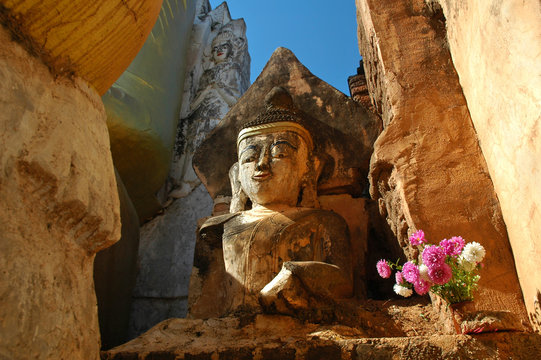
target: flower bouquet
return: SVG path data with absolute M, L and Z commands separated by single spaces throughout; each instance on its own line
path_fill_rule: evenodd
M 455 304 L 460 302 L 473 300 L 473 292 L 476 288 L 480 277 L 478 273 L 483 266 L 482 261 L 486 252 L 482 245 L 476 242 L 465 243 L 464 238 L 457 236 L 443 240 L 437 245 L 431 245 L 427 244 L 423 230 L 418 230 L 410 236 L 409 240 L 412 245 L 418 247 L 421 252 L 419 261 L 409 261 L 400 266 L 398 260 L 394 263 L 384 260 L 377 261 L 377 271 L 382 278 L 389 278 L 396 269 L 394 291 L 401 296 L 408 297 L 412 295 L 413 291 L 420 295 L 424 295 L 430 291 L 440 296 L 449 304 Z

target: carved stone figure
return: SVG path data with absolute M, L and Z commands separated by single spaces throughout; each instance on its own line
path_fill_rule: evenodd
M 262 308 L 267 311 L 291 314 L 319 309 L 333 303 L 331 299 L 351 298 L 353 291 L 351 256 L 348 227 L 343 218 L 331 211 L 319 209 L 316 191 L 317 161 L 312 155 L 314 147 L 312 137 L 303 124 L 302 115 L 296 110 L 288 93 L 282 88 L 275 88 L 267 96 L 267 107 L 255 120 L 244 125 L 237 138 L 238 162 L 231 167 L 230 174 L 232 197 L 230 214 L 210 218 L 201 226 L 200 235 L 205 238 L 214 237 L 210 242 L 221 242 L 223 254 L 222 264 L 212 270 L 218 272 L 223 271 L 222 282 L 213 294 L 201 294 L 203 302 L 207 299 L 213 307 L 218 307 L 217 316 L 237 311 L 259 312 Z M 197 316 L 197 304 L 192 304 L 191 315 Z
M 242 19 L 231 20 L 225 3 L 206 16 L 208 20 L 194 27 L 194 36 L 198 34 L 201 26 L 205 23 L 205 28 L 214 26 L 217 30 L 204 46 L 205 50 L 194 49 L 193 51 L 200 51 L 198 63 L 193 66 L 189 73 L 185 88 L 184 98 L 187 103 L 183 103 L 180 122 L 177 131 L 176 145 L 168 181 L 165 191 L 169 197 L 175 199 L 184 197 L 201 184 L 191 166 L 194 150 L 227 113 L 249 86 L 249 56 L 247 52 L 247 41 L 245 37 L 246 25 Z M 214 12 L 228 14 L 225 18 L 226 24 L 221 24 L 212 22 Z
M 241 75 L 242 71 L 239 63 L 234 61 L 234 52 L 238 52 L 244 45 L 243 39 L 237 38 L 235 34 L 224 25 L 224 29 L 219 32 L 213 40 L 211 46 L 211 57 L 213 66 L 204 71 L 200 79 L 199 87 L 197 91 L 194 99 L 190 105 L 191 113 L 198 109 L 205 99 L 215 101 L 216 97 L 221 98 L 229 107 L 235 104 L 240 95 L 243 88 Z

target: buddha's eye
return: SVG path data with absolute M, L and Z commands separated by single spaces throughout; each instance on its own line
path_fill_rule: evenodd
M 277 159 L 281 159 L 286 158 L 291 156 L 292 152 L 296 151 L 287 143 L 283 142 L 280 142 L 272 146 L 271 150 L 271 154 L 272 158 Z
M 257 152 L 255 148 L 253 147 L 249 147 L 241 153 L 240 161 L 241 163 L 242 164 L 256 161 L 257 156 Z

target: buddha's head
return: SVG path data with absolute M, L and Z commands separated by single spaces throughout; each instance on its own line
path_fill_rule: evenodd
M 253 208 L 261 206 L 269 208 L 302 206 L 311 207 L 316 207 L 317 202 L 316 193 L 316 178 L 312 153 L 313 147 L 313 140 L 307 129 L 302 125 L 303 119 L 299 112 L 295 109 L 290 95 L 282 88 L 275 88 L 266 97 L 267 108 L 259 114 L 255 121 L 246 124 L 239 133 L 237 140 L 238 163 L 233 166 L 231 173 L 233 192 L 232 211 L 246 210 L 249 206 L 247 199 L 250 199 Z M 241 188 L 236 192 L 234 187 Z
M 233 47 L 232 42 L 235 37 L 233 33 L 229 31 L 225 31 L 217 34 L 217 36 L 213 39 L 211 53 L 212 51 L 212 58 L 215 63 L 218 64 L 227 60 L 232 57 Z

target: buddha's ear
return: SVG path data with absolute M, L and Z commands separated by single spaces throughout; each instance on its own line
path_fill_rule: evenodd
M 229 175 L 232 193 L 232 197 L 230 207 L 230 213 L 233 213 L 246 210 L 246 205 L 248 200 L 247 196 L 242 189 L 240 181 L 239 172 L 239 166 L 238 161 L 231 166 L 229 171 Z
M 315 208 L 320 208 L 317 192 L 317 185 L 319 177 L 321 173 L 321 163 L 320 159 L 316 156 L 312 154 L 311 158 L 309 162 L 308 171 L 304 175 L 301 184 L 300 202 L 298 205 L 302 207 Z
M 317 185 L 317 181 L 321 175 L 323 168 L 323 163 L 319 157 L 317 155 L 313 154 L 312 155 L 311 159 L 312 157 L 313 168 L 315 175 L 316 183 Z

